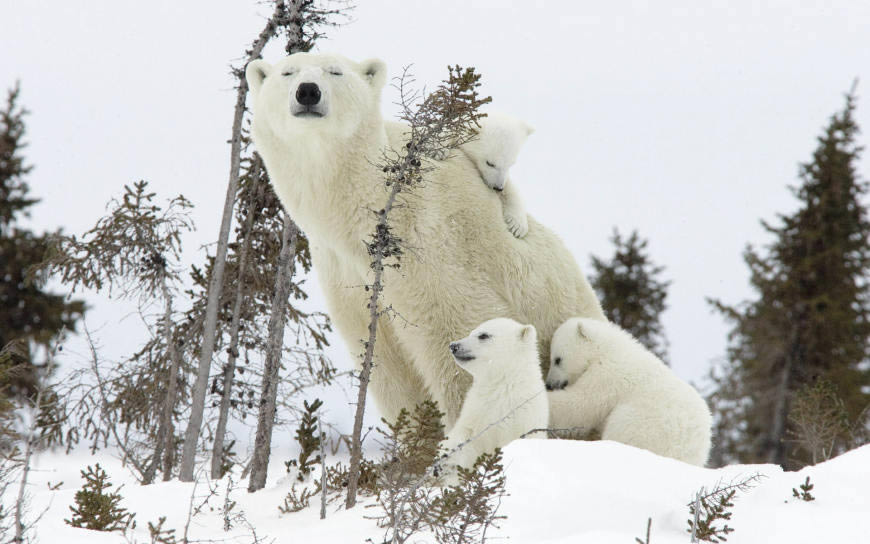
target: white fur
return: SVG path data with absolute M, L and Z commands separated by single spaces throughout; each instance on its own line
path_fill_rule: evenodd
M 470 379 L 457 370 L 447 347 L 450 341 L 488 319 L 503 316 L 534 324 L 540 335 L 539 348 L 544 362 L 549 355 L 549 340 L 558 325 L 573 314 L 604 319 L 598 300 L 569 251 L 554 234 L 530 218 L 527 237 L 517 240 L 501 224 L 502 207 L 496 194 L 481 183 L 476 166 L 462 153 L 432 164 L 425 182 L 390 217 L 391 227 L 409 249 L 398 270 L 386 269 L 382 305 L 392 307 L 402 319 L 383 317 L 379 323 L 370 391 L 381 414 L 392 421 L 400 411 L 432 398 L 445 413 L 448 427 L 456 420 Z M 375 230 L 376 216 L 371 212 L 383 207 L 386 197 L 382 171 L 376 165 L 386 148 L 403 149 L 407 131 L 401 124 L 382 121 L 379 96 L 387 76 L 382 62 L 374 60 L 357 63 L 336 55 L 297 53 L 271 65 L 259 59 L 246 68 L 253 106 L 252 135 L 281 203 L 309 238 L 313 263 L 326 297 L 328 312 L 356 361 L 362 349 L 362 340 L 368 337 L 368 294 L 360 286 L 371 282 L 370 258 L 364 244 Z M 298 86 L 305 81 L 320 86 L 325 117 L 294 117 Z M 342 75 L 330 73 L 336 67 Z
M 657 357 L 625 331 L 611 323 L 574 317 L 565 322 L 554 334 L 551 345 L 551 362 L 547 380 L 547 387 L 558 389 L 548 393 L 550 408 L 550 427 L 555 428 L 579 427 L 586 431 L 599 431 L 602 439 L 616 441 L 648 450 L 660 455 L 703 466 L 707 459 L 711 443 L 711 415 L 706 403 L 694 388 L 681 380 Z
M 509 183 L 509 169 L 515 164 L 521 147 L 534 130 L 524 122 L 507 114 L 491 112 L 481 119 L 476 138 L 459 147 L 472 161 L 477 167 L 485 184 L 489 187 L 500 192 L 503 206 L 503 218 L 509 229 L 517 238 L 522 238 L 528 233 L 528 223 L 525 208 L 514 186 L 513 180 Z
M 520 149 L 525 142 L 528 136 L 534 132 L 532 128 L 522 121 L 505 113 L 491 112 L 480 120 L 477 137 L 462 145 L 460 149 L 468 154 L 479 170 L 484 181 L 491 189 L 502 190 L 506 186 L 509 170 L 516 162 Z
M 473 377 L 473 382 L 466 396 L 459 418 L 443 444 L 442 450 L 449 452 L 448 463 L 470 468 L 482 453 L 491 453 L 532 430 L 546 428 L 548 421 L 548 402 L 538 357 L 536 332 L 533 326 L 521 324 L 510 319 L 498 318 L 482 323 L 465 338 L 450 345 L 457 365 Z M 528 435 L 545 438 L 545 432 Z

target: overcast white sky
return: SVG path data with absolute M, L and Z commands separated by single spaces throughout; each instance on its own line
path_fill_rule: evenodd
M 385 60 L 392 76 L 411 63 L 420 84 L 434 86 L 445 74 L 446 64 L 474 65 L 483 74 L 484 92 L 493 97 L 492 108 L 519 116 L 536 128 L 512 172 L 531 213 L 562 236 L 586 272 L 590 254 L 610 255 L 608 239 L 614 225 L 626 233 L 635 228 L 649 240 L 652 256 L 673 282 L 664 319 L 674 370 L 682 377 L 697 381 L 724 351 L 727 325 L 707 307 L 705 296 L 736 302 L 750 296 L 741 253 L 746 243 L 768 242 L 757 221 L 795 208 L 786 185 L 797 182 L 797 163 L 808 160 L 827 118 L 843 106 L 843 94 L 858 77 L 860 98 L 870 83 L 870 1 L 582 2 L 369 0 L 360 2 L 349 25 L 331 31 L 318 50 L 340 53 L 357 60 L 375 56 Z M 33 227 L 79 233 L 91 226 L 123 184 L 146 178 L 162 197 L 182 193 L 195 203 L 198 231 L 185 241 L 190 262 L 201 262 L 197 247 L 216 238 L 227 179 L 230 129 L 234 94 L 228 67 L 258 33 L 270 8 L 253 2 L 92 0 L 87 2 L 4 1 L 0 10 L 0 87 L 22 80 L 22 101 L 29 109 L 27 159 L 36 167 L 29 178 L 34 195 L 43 198 L 33 213 Z M 131 308 L 91 296 L 90 326 L 104 326 L 103 343 L 108 353 L 128 354 L 142 338 L 134 318 L 116 326 L 115 322 Z M 870 104 L 859 98 L 858 123 L 870 132 Z M 339 366 L 349 367 L 350 358 L 340 344 L 331 351 Z M 383 109 L 391 115 L 397 92 L 386 89 Z M 282 54 L 278 43 L 264 57 L 273 62 Z

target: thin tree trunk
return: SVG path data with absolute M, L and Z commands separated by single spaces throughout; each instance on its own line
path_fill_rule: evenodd
M 788 399 L 790 392 L 794 364 L 800 356 L 800 335 L 798 331 L 801 326 L 802 318 L 794 326 L 788 347 L 789 352 L 786 354 L 779 381 L 776 387 L 773 412 L 773 420 L 771 424 L 769 439 L 767 443 L 766 462 L 783 465 L 786 461 L 785 456 L 784 438 L 789 406 Z
M 318 414 L 318 427 L 320 451 L 321 471 L 321 478 L 320 482 L 321 488 L 321 498 L 320 519 L 325 519 L 326 515 L 327 493 L 326 472 L 327 474 L 326 465 L 325 442 L 326 435 L 323 431 L 323 426 L 321 417 Z
M 164 422 L 162 413 L 158 423 L 158 428 L 155 440 L 155 447 L 154 452 L 142 476 L 142 485 L 151 485 L 154 481 L 163 456 L 163 449 L 165 445 L 165 437 L 167 430 L 162 422 Z M 149 365 L 151 361 L 151 357 L 149 353 Z
M 233 209 L 239 183 L 242 123 L 246 109 L 244 104 L 248 90 L 244 68 L 233 70 L 238 80 L 237 94 L 232 127 L 230 172 L 219 236 L 208 296 L 199 364 L 192 394 L 191 413 L 186 432 L 179 477 L 180 481 L 193 481 L 196 451 L 201 429 L 211 363 L 215 341 L 218 307 L 223 289 L 223 278 Z M 245 65 L 260 57 L 263 49 L 276 30 L 278 18 L 285 15 L 284 1 L 277 1 L 274 13 L 247 53 Z
M 155 451 L 151 462 L 143 475 L 142 485 L 148 485 L 153 483 L 158 468 L 162 463 L 164 481 L 168 481 L 171 477 L 171 472 L 174 460 L 174 425 L 172 419 L 177 392 L 177 380 L 181 364 L 180 357 L 173 340 L 172 329 L 172 299 L 165 278 L 161 287 L 164 300 L 163 333 L 165 342 L 170 361 L 170 368 L 167 376 L 166 393 L 162 406 L 156 439 Z
M 785 358 L 784 366 L 776 389 L 773 412 L 773 419 L 768 443 L 767 462 L 777 464 L 784 462 L 783 455 L 782 440 L 784 433 L 787 410 L 788 385 L 790 380 L 792 360 L 791 355 Z
M 355 414 L 353 431 L 351 437 L 351 452 L 346 503 L 346 508 L 351 508 L 355 506 L 362 452 L 361 451 L 361 441 L 362 427 L 365 409 L 368 385 L 370 381 L 371 371 L 373 364 L 373 354 L 377 331 L 378 315 L 378 302 L 382 286 L 382 266 L 376 266 L 375 271 L 375 277 L 372 285 L 369 306 L 370 311 L 369 334 L 359 379 L 357 404 Z M 376 260 L 377 265 L 381 265 L 382 259 L 380 255 Z
M 161 425 L 165 430 L 163 440 L 163 481 L 170 481 L 172 474 L 172 468 L 174 464 L 175 446 L 175 431 L 173 416 L 177 395 L 177 386 L 181 363 L 181 358 L 174 340 L 171 326 L 172 300 L 165 279 L 162 287 L 165 300 L 164 330 L 165 340 L 170 358 L 170 368 L 167 383 L 167 389 L 163 409 Z
M 250 235 L 255 214 L 254 205 L 259 199 L 259 174 L 255 173 L 250 191 L 251 195 L 251 203 L 247 212 L 244 229 L 245 240 L 240 250 L 238 265 L 238 274 L 230 328 L 230 340 L 228 350 L 228 360 L 223 373 L 222 395 L 219 411 L 219 416 L 215 432 L 211 464 L 211 478 L 222 478 L 222 466 L 226 429 L 231 401 L 231 396 L 238 353 L 238 347 L 241 307 L 245 295 L 244 288 L 245 274 L 251 242 Z M 257 158 L 257 169 L 263 167 Z
M 278 378 L 282 355 L 287 303 L 290 290 L 290 283 L 294 269 L 296 246 L 299 232 L 297 227 L 288 214 L 283 213 L 284 225 L 282 236 L 282 247 L 279 259 L 269 325 L 269 336 L 260 401 L 256 435 L 248 491 L 253 492 L 265 487 L 276 409 Z
M 22 475 L 15 507 L 15 535 L 12 542 L 16 543 L 23 543 L 25 527 L 23 519 L 25 503 L 25 497 L 33 450 L 33 436 L 36 432 L 37 425 L 36 420 L 39 414 L 44 386 L 40 383 L 37 394 L 33 416 L 33 422 L 28 430 L 28 434 L 25 443 L 25 449 L 23 463 Z
M 362 454 L 361 449 L 362 445 L 361 435 L 366 403 L 367 390 L 371 375 L 379 314 L 379 299 L 382 288 L 384 248 L 381 244 L 377 249 L 372 266 L 375 272 L 374 281 L 370 287 L 371 291 L 369 302 L 370 319 L 368 329 L 369 333 L 359 378 L 358 395 L 351 441 L 351 451 L 346 502 L 346 509 L 355 507 Z M 377 232 L 381 232 L 388 225 L 387 218 L 401 189 L 401 184 L 394 183 L 383 211 L 379 215 Z

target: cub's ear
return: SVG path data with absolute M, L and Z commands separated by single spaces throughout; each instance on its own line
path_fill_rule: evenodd
M 582 323 L 578 323 L 577 328 L 577 332 L 579 337 L 583 340 L 587 341 L 590 339 L 589 338 L 584 332 Z
M 380 89 L 384 86 L 386 79 L 386 64 L 379 59 L 368 59 L 368 60 L 361 62 L 359 66 L 360 72 L 364 79 L 375 89 Z
M 272 66 L 266 61 L 261 59 L 257 59 L 249 63 L 246 68 L 246 80 L 249 88 L 254 96 L 259 92 L 259 91 L 265 78 L 269 75 L 272 70 Z
M 520 329 L 519 338 L 524 341 L 528 341 L 532 342 L 536 341 L 536 328 L 532 325 L 525 325 Z
M 535 129 L 529 125 L 525 123 L 523 123 L 523 128 L 525 129 L 527 137 L 531 135 L 535 132 Z

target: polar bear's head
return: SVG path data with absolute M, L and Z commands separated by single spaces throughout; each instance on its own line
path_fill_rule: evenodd
M 555 332 L 552 338 L 550 349 L 550 364 L 546 384 L 548 390 L 555 390 L 562 389 L 576 381 L 587 369 L 592 362 L 603 360 L 602 346 L 593 339 L 597 325 L 590 320 L 581 318 L 572 318 L 563 323 Z
M 486 117 L 480 120 L 480 126 L 477 137 L 463 146 L 463 148 L 476 165 L 486 185 L 493 189 L 500 191 L 504 189 L 507 179 L 509 169 L 516 162 L 520 149 L 528 138 L 534 131 L 531 127 L 521 120 L 502 113 L 488 113 Z
M 457 364 L 477 378 L 495 372 L 504 373 L 505 368 L 510 368 L 517 364 L 527 364 L 531 361 L 534 367 L 538 367 L 536 328 L 531 325 L 523 325 L 511 319 L 505 318 L 497 318 L 483 323 L 476 328 L 465 338 L 451 343 L 449 347 Z
M 304 132 L 304 137 L 347 137 L 355 133 L 362 124 L 372 119 L 380 121 L 380 96 L 386 77 L 386 67 L 382 61 L 373 59 L 358 63 L 337 55 L 298 53 L 286 57 L 273 65 L 263 60 L 252 61 L 246 68 L 246 79 L 252 95 L 254 115 L 254 131 L 266 129 L 279 139 L 299 138 Z

